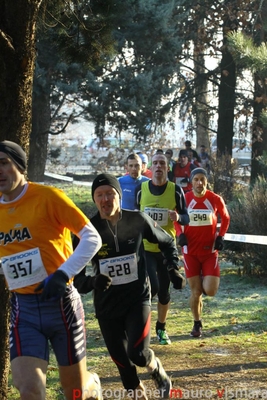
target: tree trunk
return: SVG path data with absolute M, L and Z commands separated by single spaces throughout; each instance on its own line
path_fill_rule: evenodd
M 0 400 L 6 400 L 7 398 L 8 377 L 9 373 L 9 347 L 8 332 L 9 310 L 9 290 L 7 289 L 3 275 L 0 275 L 0 296 L 1 300 L 0 315 L 0 342 L 1 340 L 0 347 Z
M 230 15 L 224 22 L 223 32 L 224 36 L 224 47 L 222 53 L 222 58 L 220 67 L 221 69 L 221 76 L 219 88 L 219 101 L 218 120 L 217 143 L 217 149 L 218 155 L 225 154 L 232 155 L 232 141 L 233 135 L 234 115 L 235 99 L 236 77 L 236 67 L 232 56 L 227 47 L 227 39 L 226 35 L 232 30 L 235 30 L 237 25 Z
M 197 148 L 198 152 L 201 145 L 205 145 L 206 149 L 210 149 L 209 126 L 209 114 L 207 104 L 207 90 L 208 86 L 207 81 L 205 74 L 205 59 L 204 55 L 205 49 L 204 43 L 201 39 L 205 36 L 204 18 L 201 17 L 199 21 L 198 26 L 197 38 L 194 42 L 194 70 L 196 71 L 195 92 L 195 96 L 196 102 L 195 106 L 196 118 L 196 126 Z
M 44 178 L 45 167 L 47 158 L 48 134 L 44 132 L 48 132 L 50 127 L 50 120 L 51 116 L 50 109 L 50 100 L 49 93 L 42 92 L 33 95 L 32 123 L 32 129 L 30 139 L 30 149 L 28 165 L 28 176 L 29 180 L 37 182 L 43 182 Z
M 260 120 L 260 116 L 262 112 L 266 107 L 265 101 L 267 94 L 267 86 L 263 80 L 256 74 L 254 74 L 254 99 L 253 114 L 252 137 L 252 149 L 251 172 L 251 183 L 255 182 L 256 178 L 264 174 L 264 171 L 257 157 L 262 156 L 264 150 L 267 151 L 266 144 L 267 146 L 267 128 L 263 126 Z
M 29 137 L 31 130 L 32 96 L 32 91 L 33 75 L 35 56 L 35 40 L 36 22 L 41 0 L 0 0 L 0 111 L 0 141 L 6 139 L 14 141 L 18 143 L 28 152 Z M 0 285 L 1 306 L 0 317 L 0 386 L 1 400 L 7 400 L 7 389 L 9 365 L 8 348 L 8 321 L 9 311 L 8 292 L 5 287 L 4 279 L 0 278 Z M 0 258 L 1 256 L 1 245 L 0 247 Z
M 219 99 L 218 116 L 217 147 L 217 157 L 220 158 L 224 155 L 225 163 L 223 174 L 230 178 L 229 181 L 225 181 L 225 183 L 230 199 L 232 190 L 231 175 L 232 139 L 234 134 L 233 130 L 234 122 L 235 94 L 236 82 L 236 66 L 232 56 L 227 47 L 227 34 L 231 31 L 236 30 L 237 26 L 237 22 L 231 9 L 232 3 L 231 1 L 227 2 L 229 7 L 229 14 L 225 16 L 223 28 L 223 42 L 224 44 L 222 52 L 222 58 L 220 66 L 221 72 L 221 76 L 218 95 Z M 214 191 L 219 192 L 220 183 L 218 179 L 214 183 Z
M 35 40 L 36 20 L 41 0 L 22 0 L 18 1 L 14 0 L 0 0 L 0 93 L 0 139 L 10 139 L 19 143 L 27 149 L 29 141 L 29 134 L 31 130 L 32 96 L 32 87 L 35 53 Z
M 266 110 L 267 100 L 267 86 L 265 77 L 260 73 L 255 72 L 254 77 L 254 94 L 253 115 L 252 138 L 252 149 L 251 172 L 251 183 L 255 182 L 258 176 L 262 176 L 264 172 L 260 163 L 257 157 L 258 157 L 263 155 L 263 151 L 267 152 L 267 128 L 263 126 L 262 122 L 260 120 L 261 111 Z M 267 17 L 267 1 L 265 0 L 262 4 L 261 12 L 258 17 L 257 25 L 258 29 L 254 38 L 254 41 L 258 46 L 266 42 L 265 22 Z

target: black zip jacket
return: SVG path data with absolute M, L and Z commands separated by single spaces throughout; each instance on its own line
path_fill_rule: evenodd
M 157 243 L 166 260 L 166 264 L 161 267 L 166 268 L 173 265 L 175 269 L 179 269 L 178 264 L 179 259 L 177 250 L 174 239 L 160 227 L 148 216 L 144 213 L 139 211 L 134 211 L 122 210 L 120 219 L 114 228 L 106 219 L 101 219 L 99 212 L 90 220 L 99 233 L 102 239 L 102 247 L 92 259 L 92 264 L 96 275 L 100 273 L 99 262 L 101 260 L 116 257 L 117 259 L 114 265 L 110 266 L 109 277 L 113 278 L 124 273 L 123 269 L 117 257 L 136 254 L 138 278 L 130 283 L 111 285 L 106 291 L 94 290 L 94 301 L 97 318 L 111 319 L 125 315 L 130 307 L 136 303 L 143 303 L 150 304 L 150 287 L 149 280 L 147 276 L 145 252 L 142 239 L 146 239 L 150 242 Z M 74 283 L 80 293 L 84 293 L 88 292 L 88 277 L 84 268 L 75 278 Z

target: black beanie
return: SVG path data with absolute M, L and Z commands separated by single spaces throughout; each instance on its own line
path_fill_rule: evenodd
M 99 174 L 94 180 L 92 184 L 91 192 L 93 201 L 94 201 L 94 193 L 97 188 L 104 185 L 108 185 L 114 188 L 118 193 L 121 199 L 122 197 L 122 192 L 121 187 L 117 179 L 114 175 L 106 173 L 101 173 L 103 174 Z
M 23 172 L 26 170 L 27 165 L 27 161 L 26 154 L 24 151 L 17 143 L 10 141 L 5 140 L 5 141 L 0 142 L 0 152 L 3 152 L 7 154 L 10 158 L 16 165 L 19 170 Z
M 179 154 L 179 158 L 180 156 L 184 156 L 188 157 L 188 155 L 187 150 L 183 149 L 181 150 L 180 150 Z
M 190 180 L 191 182 L 193 178 L 196 174 L 201 174 L 205 175 L 206 179 L 208 176 L 207 177 L 207 172 L 204 168 L 198 167 L 196 168 L 191 171 Z

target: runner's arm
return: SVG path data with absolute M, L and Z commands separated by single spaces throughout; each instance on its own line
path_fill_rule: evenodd
M 75 275 L 79 273 L 83 268 L 92 258 L 98 251 L 101 247 L 102 243 L 101 237 L 90 221 L 77 235 L 80 240 L 72 255 L 61 265 L 59 269 L 67 274 L 70 279 Z
M 179 219 L 176 221 L 181 225 L 188 225 L 189 223 L 189 216 L 187 208 L 186 203 L 185 197 L 182 189 L 177 185 L 175 185 L 175 194 L 176 206 L 176 210 L 179 215 Z

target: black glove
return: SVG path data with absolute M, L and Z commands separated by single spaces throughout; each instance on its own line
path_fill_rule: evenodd
M 67 283 L 69 280 L 67 274 L 60 270 L 57 270 L 56 272 L 50 275 L 41 282 L 35 290 L 35 292 L 39 291 L 43 288 L 40 299 L 42 301 L 52 300 L 56 300 L 64 296 L 66 289 Z
M 184 288 L 186 284 L 186 280 L 184 276 L 180 274 L 178 270 L 174 267 L 168 267 L 168 272 L 170 280 L 173 284 L 173 288 L 176 289 L 182 289 Z
M 181 233 L 179 236 L 178 240 L 178 244 L 182 247 L 188 244 L 187 239 L 184 233 Z
M 217 236 L 216 240 L 215 241 L 214 249 L 217 250 L 223 250 L 224 246 L 224 238 L 221 236 Z
M 108 289 L 111 284 L 112 281 L 110 277 L 106 275 L 100 274 L 93 276 L 87 275 L 89 276 L 79 274 L 75 277 L 74 282 L 74 284 L 77 289 L 79 293 L 85 294 L 93 290 L 93 289 L 97 289 L 101 291 L 104 291 Z
M 94 288 L 98 290 L 103 291 L 107 290 L 110 286 L 112 281 L 110 277 L 106 275 L 101 274 L 95 275 L 97 276 L 92 277 L 92 284 Z
M 179 182 L 182 183 L 189 183 L 190 182 L 189 178 L 184 178 Z

